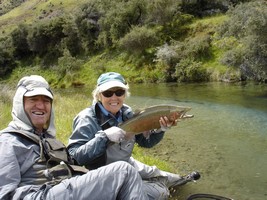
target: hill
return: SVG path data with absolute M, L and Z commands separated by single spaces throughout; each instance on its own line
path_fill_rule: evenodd
M 65 14 L 63 13 L 70 13 L 74 10 L 79 7 L 80 4 L 87 2 L 86 0 L 80 0 L 78 4 L 77 1 L 73 0 L 16 0 L 18 1 L 2 0 L 0 6 L 1 4 L 0 21 L 0 31 L 2 34 L 2 36 L 8 34 L 18 26 L 18 24 L 24 23 L 29 24 L 38 23 L 42 20 L 49 19 L 60 16 Z
M 262 0 L 256 1 L 233 1 L 214 1 L 208 0 L 194 1 L 159 0 L 155 1 L 141 0 L 120 1 L 100 0 L 83 1 L 65 0 L 27 0 L 17 1 L 12 5 L 7 6 L 7 1 L 1 1 L 0 30 L 1 34 L 0 43 L 0 74 L 2 80 L 15 79 L 26 73 L 39 73 L 47 77 L 52 84 L 58 87 L 80 86 L 86 84 L 90 84 L 88 80 L 94 81 L 97 76 L 104 71 L 119 71 L 132 82 L 177 82 L 222 81 L 237 81 L 251 79 L 259 81 L 266 81 L 266 40 L 266 7 L 266 2 Z M 257 28 L 251 25 L 257 23 Z M 262 50 L 260 54 L 256 47 Z

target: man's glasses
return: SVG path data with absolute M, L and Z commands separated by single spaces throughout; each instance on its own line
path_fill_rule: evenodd
M 102 94 L 103 96 L 108 98 L 113 96 L 114 92 L 116 96 L 119 97 L 123 96 L 125 94 L 125 90 L 119 89 L 120 90 L 113 91 L 109 90 L 102 92 Z

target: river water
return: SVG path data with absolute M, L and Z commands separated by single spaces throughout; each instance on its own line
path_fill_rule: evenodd
M 164 139 L 156 146 L 150 149 L 147 149 L 143 152 L 148 155 L 152 155 L 165 161 L 173 165 L 175 171 L 184 174 L 196 170 L 200 172 L 202 176 L 200 180 L 194 183 L 189 183 L 177 190 L 174 199 L 185 199 L 188 195 L 196 193 L 210 193 L 230 197 L 236 200 L 263 200 L 267 199 L 267 85 L 244 84 L 214 83 L 206 83 L 204 84 L 170 84 L 130 85 L 131 97 L 125 102 L 135 109 L 158 104 L 172 104 L 182 106 L 188 106 L 193 109 L 188 114 L 194 114 L 194 118 L 185 120 L 179 123 L 177 127 L 171 128 L 165 135 Z

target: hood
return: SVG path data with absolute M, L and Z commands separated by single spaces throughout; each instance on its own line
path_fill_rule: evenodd
M 25 93 L 29 92 L 29 91 L 20 81 L 17 87 L 17 89 L 13 99 L 12 116 L 12 120 L 9 124 L 8 127 L 9 131 L 10 129 L 15 130 L 21 130 L 21 131 L 34 133 L 35 131 L 33 126 L 30 120 L 25 112 L 24 107 L 23 96 L 24 98 Z M 47 133 L 52 136 L 55 137 L 55 132 L 56 132 L 54 124 L 54 110 L 52 105 L 50 120 L 47 126 Z M 44 79 L 41 80 L 45 81 Z

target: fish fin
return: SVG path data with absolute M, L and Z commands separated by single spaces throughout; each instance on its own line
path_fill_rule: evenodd
M 136 109 L 134 113 L 134 116 L 138 115 L 142 110 L 140 109 Z

